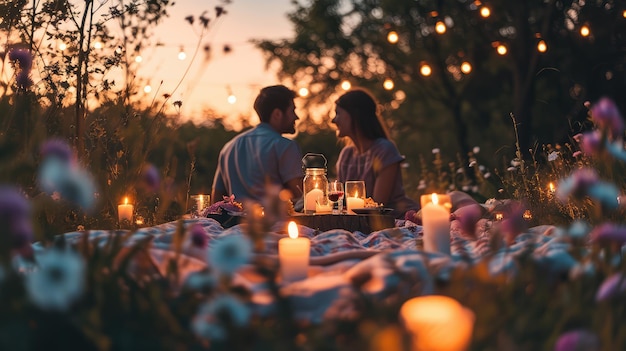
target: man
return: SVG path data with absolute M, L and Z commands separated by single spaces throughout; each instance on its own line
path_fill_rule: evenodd
M 283 133 L 295 134 L 295 121 L 299 119 L 295 112 L 294 99 L 296 95 L 293 91 L 282 85 L 267 86 L 261 90 L 254 103 L 254 108 L 260 119 L 261 123 L 255 127 L 238 135 L 226 144 L 220 152 L 217 169 L 214 177 L 211 200 L 215 202 L 223 200 L 223 196 L 235 195 L 236 200 L 242 202 L 247 200 L 261 203 L 269 184 L 291 191 L 294 203 L 302 194 L 303 173 L 301 165 L 302 154 L 296 142 L 282 136 Z

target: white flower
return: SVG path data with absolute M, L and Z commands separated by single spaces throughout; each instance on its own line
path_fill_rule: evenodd
M 464 192 L 469 192 L 470 190 L 470 186 L 468 185 L 464 185 L 463 184 L 462 189 Z
M 207 254 L 208 252 L 208 261 L 213 268 L 222 273 L 231 274 L 238 270 L 242 265 L 248 263 L 252 252 L 252 245 L 250 241 L 247 237 L 240 235 L 230 235 L 211 241 Z
M 492 173 L 488 172 L 484 174 L 484 178 L 490 178 L 491 174 Z
M 557 160 L 559 156 L 558 152 L 554 151 L 552 151 L 552 152 L 548 154 L 548 161 L 550 161 L 551 162 Z
M 510 163 L 513 167 L 517 167 L 521 165 L 521 162 L 517 159 L 512 159 Z
M 457 174 L 462 174 L 464 171 L 464 169 L 462 168 L 458 168 L 456 171 Z
M 518 169 L 515 167 L 509 167 L 508 166 L 507 171 L 514 171 Z
M 80 297 L 83 293 L 85 282 L 85 264 L 82 256 L 72 251 L 67 250 L 63 251 L 56 249 L 50 249 L 36 256 L 37 267 L 33 272 L 26 275 L 25 280 L 25 284 L 28 295 L 33 303 L 43 309 L 64 311 L 70 307 L 71 303 Z
M 477 162 L 474 160 L 472 160 L 469 164 L 468 166 L 471 167 L 473 167 L 477 165 Z
M 243 327 L 247 325 L 250 318 L 251 313 L 249 308 L 237 299 L 229 295 L 222 295 L 214 299 L 201 305 L 192 322 L 192 330 L 201 338 L 212 340 L 220 340 L 226 338 L 226 331 L 223 325 L 223 321 L 219 320 L 220 316 L 228 315 L 228 319 L 234 326 Z
M 474 148 L 473 146 L 473 152 L 474 154 L 478 154 L 480 152 L 480 148 L 479 146 L 475 146 Z
M 437 154 L 440 153 L 440 149 L 438 148 L 433 148 L 432 151 L 433 154 Z

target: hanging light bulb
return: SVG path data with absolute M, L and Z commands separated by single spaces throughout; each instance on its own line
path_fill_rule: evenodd
M 96 41 L 94 44 L 94 48 L 97 49 L 102 49 L 103 47 L 103 43 L 99 41 Z
M 305 97 L 309 95 L 309 90 L 307 88 L 303 87 L 298 90 L 298 95 L 301 97 Z
M 388 42 L 392 44 L 396 44 L 398 42 L 399 38 L 398 33 L 394 31 L 390 31 L 387 36 L 387 38 Z
M 537 50 L 542 53 L 546 52 L 547 50 L 547 45 L 544 40 L 540 40 L 537 45 Z
M 442 21 L 438 21 L 435 26 L 435 29 L 438 34 L 443 34 L 445 33 L 447 28 L 446 27 L 445 23 Z
M 61 42 L 58 46 L 59 50 L 63 51 L 67 49 L 67 45 L 65 43 Z
M 227 102 L 232 105 L 236 103 L 237 99 L 235 95 L 231 93 L 227 98 Z
M 185 60 L 187 56 L 185 52 L 183 47 L 181 45 L 179 52 L 177 56 L 180 61 Z
M 432 70 L 430 66 L 426 63 L 422 63 L 420 67 L 420 74 L 422 74 L 424 76 L 430 76 L 432 72 Z
M 343 81 L 342 81 L 341 85 L 341 89 L 343 89 L 345 91 L 349 90 L 351 87 L 351 83 L 349 81 L 345 80 Z
M 583 25 L 580 29 L 580 34 L 584 37 L 586 37 L 590 35 L 590 29 L 587 25 Z
M 507 47 L 505 45 L 501 44 L 499 44 L 498 46 L 497 44 L 496 50 L 499 55 L 505 55 L 508 51 Z
M 150 93 L 152 91 L 152 87 L 150 85 L 146 85 L 143 90 L 144 90 L 145 93 Z
M 472 67 L 470 63 L 466 61 L 467 62 L 463 62 L 460 67 L 462 72 L 465 74 L 469 74 L 471 72 L 472 68 Z
M 394 87 L 394 83 L 392 79 L 388 78 L 384 80 L 383 85 L 384 89 L 387 90 L 392 90 Z
M 135 57 L 135 62 L 139 63 L 142 62 L 143 59 L 141 55 L 139 55 Z
M 491 13 L 490 9 L 486 6 L 482 6 L 480 10 L 480 14 L 483 18 L 487 18 L 489 17 Z

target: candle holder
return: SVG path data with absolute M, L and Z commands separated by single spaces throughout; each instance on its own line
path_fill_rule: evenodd
M 193 215 L 197 217 L 200 216 L 203 210 L 210 206 L 210 195 L 198 194 L 196 195 L 192 195 L 190 196 L 191 200 L 191 206 L 190 211 Z
M 352 209 L 357 208 L 364 208 L 365 206 L 366 190 L 364 181 L 345 181 L 345 193 L 347 213 L 350 214 L 356 214 Z

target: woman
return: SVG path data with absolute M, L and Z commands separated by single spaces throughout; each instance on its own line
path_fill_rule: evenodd
M 374 98 L 366 91 L 361 89 L 354 89 L 341 96 L 336 102 L 336 115 L 332 121 L 338 129 L 337 136 L 341 138 L 347 137 L 350 141 L 341 151 L 336 164 L 338 179 L 343 182 L 350 180 L 365 180 L 367 196 L 372 198 L 375 202 L 380 203 L 395 210 L 393 215 L 401 219 L 406 211 L 419 209 L 419 205 L 414 201 L 406 196 L 403 185 L 400 163 L 405 160 L 389 137 L 378 113 L 378 105 Z

